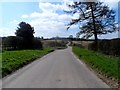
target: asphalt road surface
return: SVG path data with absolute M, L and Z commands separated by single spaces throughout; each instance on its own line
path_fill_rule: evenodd
M 66 49 L 62 50 L 57 50 L 39 59 L 38 59 L 32 63 L 17 71 L 11 75 L 8 76 L 4 78 L 3 77 L 2 88 L 109 88 L 109 86 L 107 85 L 101 80 L 91 71 L 87 68 L 85 64 L 84 64 L 79 60 L 76 57 L 72 52 L 71 46 Z

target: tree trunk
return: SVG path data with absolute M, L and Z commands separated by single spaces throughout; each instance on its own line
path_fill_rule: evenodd
M 95 43 L 95 49 L 97 52 L 98 48 L 98 40 L 96 27 L 95 23 L 95 19 L 93 11 L 92 3 L 92 1 L 90 5 L 91 9 L 92 16 L 93 22 L 94 33 Z

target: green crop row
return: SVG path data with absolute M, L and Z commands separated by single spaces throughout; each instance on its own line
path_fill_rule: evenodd
M 14 71 L 33 61 L 37 58 L 42 56 L 54 50 L 50 48 L 45 48 L 42 50 L 22 50 L 8 51 L 4 51 L 2 54 L 2 77 L 7 76 L 5 75 L 9 74 Z
M 107 56 L 100 53 L 96 52 L 81 48 L 74 46 L 73 48 L 73 52 L 81 59 L 86 63 L 92 67 L 92 68 L 97 70 L 103 73 L 109 77 L 112 77 L 118 79 L 119 78 L 120 80 L 120 71 L 118 69 L 118 62 L 119 58 L 117 58 L 113 57 L 115 58 L 111 58 Z

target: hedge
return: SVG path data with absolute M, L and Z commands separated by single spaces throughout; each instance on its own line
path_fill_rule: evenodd
M 104 40 L 100 40 L 98 41 L 98 45 L 97 49 L 98 51 L 108 55 L 119 56 L 120 56 L 120 38 L 116 38 L 118 39 Z M 94 42 L 89 45 L 89 49 L 94 50 L 95 50 L 94 45 L 95 47 L 95 42 Z

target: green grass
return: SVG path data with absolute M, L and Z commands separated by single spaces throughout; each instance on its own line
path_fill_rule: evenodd
M 117 73 L 120 73 L 120 71 L 118 71 L 118 60 L 120 59 L 113 57 L 115 58 L 111 58 L 107 56 L 100 53 L 96 52 L 81 48 L 77 47 L 73 47 L 73 52 L 81 59 L 86 63 L 92 67 L 93 69 L 97 69 L 96 70 L 101 72 L 109 77 L 114 77 L 112 78 L 120 79 L 120 74 Z
M 21 67 L 22 67 L 27 64 L 33 61 L 37 58 L 42 56 L 52 51 L 54 49 L 50 48 L 45 48 L 42 50 L 22 50 L 8 51 L 4 51 L 2 54 L 2 75 L 3 77 L 20 68 Z

